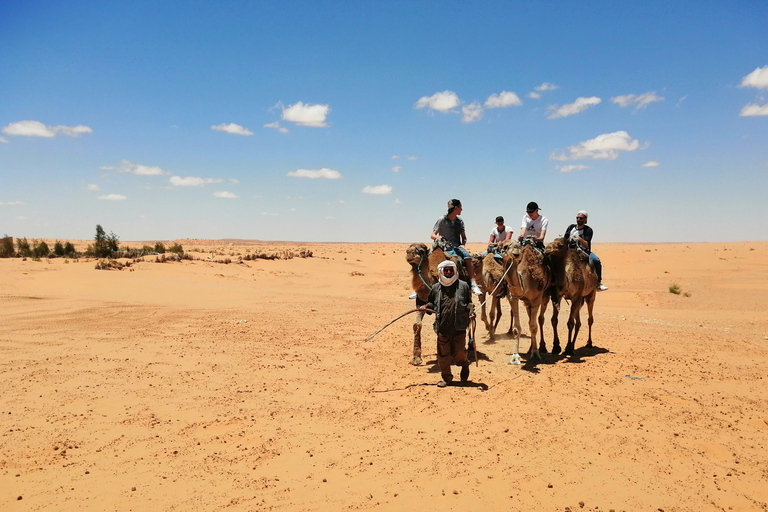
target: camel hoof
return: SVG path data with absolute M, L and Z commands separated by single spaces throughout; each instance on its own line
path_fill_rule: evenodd
M 560 354 L 562 350 L 560 345 L 558 344 L 554 344 L 552 350 L 552 354 L 556 355 Z
M 546 345 L 542 344 L 539 348 L 539 352 L 542 353 L 547 354 L 548 352 Z
M 587 348 L 593 348 L 593 345 L 591 340 L 589 340 L 585 346 Z
M 520 365 L 521 363 L 521 358 L 519 354 L 513 354 L 513 355 L 509 363 L 509 364 L 516 365 Z
M 417 366 L 421 365 L 423 362 L 421 357 L 419 356 L 414 356 L 411 362 L 412 365 Z

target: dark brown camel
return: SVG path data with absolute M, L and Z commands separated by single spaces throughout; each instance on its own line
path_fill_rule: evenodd
M 550 291 L 553 306 L 552 323 L 554 335 L 552 353 L 559 354 L 561 349 L 557 330 L 560 302 L 562 297 L 571 302 L 570 313 L 568 324 L 568 339 L 564 354 L 570 355 L 574 353 L 576 340 L 581 326 L 580 311 L 583 304 L 587 303 L 589 336 L 586 346 L 591 348 L 592 344 L 593 307 L 596 295 L 598 281 L 596 273 L 590 265 L 588 255 L 575 247 L 570 247 L 567 240 L 563 238 L 558 238 L 546 246 L 545 255 L 550 265 L 552 272 L 552 283 Z

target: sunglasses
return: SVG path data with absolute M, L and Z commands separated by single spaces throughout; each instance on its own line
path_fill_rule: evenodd
M 582 216 L 577 216 L 576 219 L 579 220 L 584 220 L 587 218 Z
M 527 213 L 530 214 L 535 212 L 537 210 L 527 210 Z

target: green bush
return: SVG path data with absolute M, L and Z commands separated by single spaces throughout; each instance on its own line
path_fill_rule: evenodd
M 674 294 L 678 295 L 681 293 L 681 289 L 678 284 L 674 283 L 669 286 L 669 292 Z
M 33 251 L 35 258 L 39 258 L 48 257 L 50 253 L 50 250 L 48 246 L 45 241 L 41 241 L 35 245 Z
M 184 253 L 183 247 L 180 244 L 176 243 L 168 249 L 168 252 L 175 253 L 180 255 Z
M 53 251 L 55 255 L 60 257 L 65 255 L 64 246 L 58 241 L 56 241 L 54 245 L 54 251 Z
M 0 258 L 9 258 L 14 256 L 14 242 L 13 237 L 7 236 L 9 235 L 5 235 L 0 242 Z
M 29 243 L 26 238 L 21 239 L 17 239 L 16 244 L 17 242 L 17 249 L 19 256 L 24 258 L 33 256 L 32 250 Z
M 154 252 L 156 252 L 160 254 L 164 254 L 166 251 L 166 249 L 163 243 L 161 242 L 156 242 L 154 250 Z
M 67 242 L 64 246 L 64 254 L 67 255 L 75 255 L 76 251 L 74 246 L 71 242 Z

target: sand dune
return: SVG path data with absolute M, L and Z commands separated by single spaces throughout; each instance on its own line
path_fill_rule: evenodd
M 580 349 L 574 357 L 545 355 L 542 363 L 519 367 L 508 365 L 513 341 L 505 334 L 490 342 L 481 324 L 478 328 L 480 363 L 471 367 L 470 384 L 439 389 L 433 334 L 425 328 L 425 366 L 411 367 L 412 319 L 400 320 L 366 343 L 364 338 L 413 305 L 404 244 L 302 244 L 186 240 L 180 241 L 198 260 L 158 264 L 153 255 L 123 271 L 96 271 L 93 260 L 0 260 L 0 510 L 137 510 L 431 510 L 768 511 L 768 314 L 768 242 L 701 244 L 596 244 L 610 290 L 597 295 L 592 350 Z M 312 258 L 235 262 L 248 253 L 311 248 Z M 216 263 L 217 256 L 229 256 L 235 263 Z M 551 325 L 545 323 L 545 336 L 551 344 Z M 566 337 L 565 320 L 560 320 L 560 337 Z M 684 293 L 668 292 L 674 282 Z

